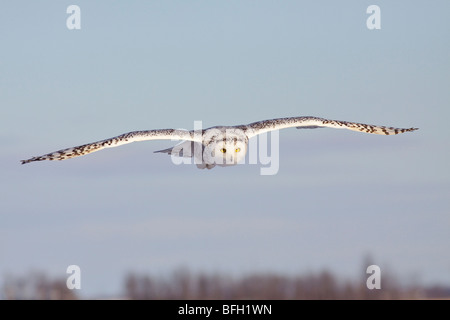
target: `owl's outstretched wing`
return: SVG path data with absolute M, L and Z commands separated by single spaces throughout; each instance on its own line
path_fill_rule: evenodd
M 250 138 L 259 134 L 275 130 L 294 127 L 299 129 L 304 128 L 316 128 L 325 127 L 351 130 L 374 134 L 389 135 L 393 135 L 416 130 L 419 128 L 400 128 L 381 126 L 351 122 L 325 119 L 316 117 L 305 116 L 304 117 L 294 117 L 274 119 L 256 122 L 246 125 L 240 127 L 245 130 L 246 134 Z
M 202 136 L 201 132 L 179 130 L 173 129 L 159 129 L 157 130 L 136 131 L 123 134 L 118 136 L 103 140 L 57 151 L 40 156 L 34 157 L 27 160 L 21 160 L 22 165 L 28 163 L 35 161 L 52 160 L 63 160 L 85 155 L 94 152 L 107 148 L 114 147 L 138 141 L 155 140 L 179 140 L 202 141 Z

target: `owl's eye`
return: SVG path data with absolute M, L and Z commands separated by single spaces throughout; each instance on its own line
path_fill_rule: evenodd
M 240 148 L 236 148 L 235 151 L 236 152 L 240 152 L 241 149 Z
M 223 148 L 219 150 L 223 153 L 226 153 L 226 149 L 224 148 Z

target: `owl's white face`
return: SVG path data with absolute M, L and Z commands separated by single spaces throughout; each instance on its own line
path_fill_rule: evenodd
M 215 164 L 221 166 L 226 166 L 235 165 L 239 163 L 244 160 L 246 155 L 247 149 L 247 142 L 238 140 L 234 141 L 230 141 L 226 140 L 227 141 L 215 143 L 212 149 L 212 154 L 211 154 L 214 159 Z
M 218 165 L 219 166 L 230 166 L 235 165 L 244 160 L 246 155 L 248 138 L 238 130 L 234 129 L 235 130 L 226 130 L 226 134 L 223 131 L 218 134 L 210 133 L 211 139 L 206 143 L 203 155 L 203 159 L 205 163 Z

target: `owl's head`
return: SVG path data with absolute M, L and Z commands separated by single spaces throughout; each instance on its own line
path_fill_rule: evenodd
M 226 166 L 235 165 L 243 161 L 245 158 L 247 150 L 247 145 L 246 141 L 238 140 L 230 140 L 224 140 L 226 141 L 216 143 L 214 150 L 214 155 L 215 163 L 220 166 Z
M 225 134 L 222 130 L 221 134 L 212 135 L 211 138 L 205 146 L 203 157 L 205 162 L 211 164 L 215 164 L 219 166 L 230 166 L 238 164 L 244 160 L 247 152 L 248 139 L 246 135 L 235 130 L 226 130 Z

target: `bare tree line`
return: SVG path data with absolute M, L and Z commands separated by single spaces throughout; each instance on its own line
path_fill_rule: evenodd
M 270 273 L 252 274 L 236 278 L 220 274 L 208 274 L 202 273 L 194 274 L 185 269 L 179 269 L 173 273 L 171 277 L 165 278 L 129 273 L 125 278 L 125 297 L 131 299 L 226 299 L 236 300 L 243 299 L 271 299 L 275 300 L 288 299 L 407 299 L 421 298 L 422 292 L 419 288 L 404 289 L 396 286 L 387 285 L 381 290 L 369 290 L 366 285 L 365 280 L 362 282 L 338 281 L 337 277 L 327 271 L 300 276 L 288 276 Z
M 355 281 L 343 280 L 327 271 L 302 275 L 284 275 L 273 273 L 255 273 L 237 277 L 216 273 L 193 273 L 186 269 L 179 269 L 166 276 L 154 276 L 132 272 L 125 274 L 122 291 L 119 296 L 106 296 L 97 298 L 103 298 L 167 300 L 171 299 L 192 300 L 214 299 L 221 300 L 258 299 L 264 300 L 329 299 L 418 299 L 450 298 L 450 288 L 437 286 L 431 287 L 414 286 L 406 288 L 398 284 L 393 276 L 383 274 L 382 289 L 369 290 L 366 285 L 367 275 L 363 275 Z M 41 273 L 34 272 L 29 277 L 18 277 L 8 276 L 4 278 L 3 285 L 0 289 L 0 299 L 36 299 L 40 300 L 55 299 L 84 299 L 77 290 L 69 290 L 66 285 L 66 279 L 52 279 Z

